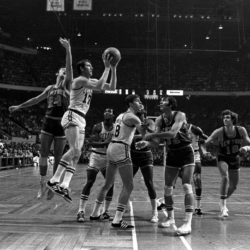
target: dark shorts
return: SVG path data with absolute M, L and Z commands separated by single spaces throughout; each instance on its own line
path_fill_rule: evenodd
M 143 168 L 149 166 L 153 167 L 153 155 L 151 151 L 143 152 L 135 152 L 131 150 L 131 157 L 133 165 L 133 166 Z
M 219 154 L 218 157 L 218 162 L 223 162 L 227 163 L 229 171 L 230 170 L 239 170 L 240 168 L 240 162 L 238 158 L 234 157 L 230 157 L 222 155 Z
M 57 120 L 46 117 L 45 117 L 43 122 L 43 126 L 41 132 L 41 133 L 49 135 L 55 138 L 66 138 L 65 135 L 64 130 L 61 124 L 61 120 Z
M 182 168 L 190 166 L 195 166 L 194 156 L 194 152 L 192 147 L 190 146 L 188 146 L 178 150 L 171 150 L 167 152 L 166 167 L 182 169 Z
M 195 167 L 194 174 L 201 174 L 201 163 L 199 162 L 195 162 Z

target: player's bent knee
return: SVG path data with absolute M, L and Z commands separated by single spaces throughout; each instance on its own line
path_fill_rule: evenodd
M 186 183 L 184 184 L 183 185 L 183 190 L 185 194 L 193 194 L 192 185 L 187 183 Z
M 164 189 L 164 195 L 167 196 L 171 196 L 173 193 L 173 186 L 165 186 Z

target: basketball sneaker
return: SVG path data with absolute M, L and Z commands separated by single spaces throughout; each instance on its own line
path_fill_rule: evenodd
M 37 195 L 37 199 L 39 199 L 43 198 L 43 197 L 47 190 L 46 183 L 44 181 L 40 181 L 40 187 Z
M 150 221 L 153 223 L 155 223 L 159 221 L 158 216 L 158 212 L 153 212 L 152 217 Z
M 220 217 L 223 218 L 227 218 L 229 216 L 228 213 L 228 209 L 225 207 L 221 209 Z
M 84 222 L 84 211 L 79 211 L 77 215 L 77 222 Z
M 98 216 L 90 216 L 90 220 L 94 221 L 95 220 L 106 221 L 113 220 L 113 218 L 107 209 L 103 214 L 101 214 Z
M 64 195 L 63 196 L 63 197 L 67 202 L 72 203 L 72 199 L 69 195 L 69 189 L 67 188 L 62 188 L 62 191 Z
M 195 214 L 199 216 L 203 216 L 203 214 L 201 210 L 201 208 L 195 208 Z
M 47 200 L 51 200 L 53 198 L 54 194 L 50 189 L 49 189 L 47 193 Z
M 166 221 L 161 223 L 160 223 L 159 227 L 162 228 L 167 228 L 171 226 L 171 224 L 175 224 L 175 222 L 174 218 L 170 217 L 168 217 Z
M 63 192 L 61 187 L 60 186 L 58 182 L 53 183 L 52 184 L 49 180 L 46 185 L 52 192 L 57 194 L 58 195 L 63 197 L 64 196 L 64 192 Z
M 191 223 L 184 223 L 181 227 L 176 230 L 177 235 L 185 235 L 190 234 L 192 230 L 191 229 Z
M 111 226 L 115 228 L 127 229 L 131 229 L 135 227 L 133 226 L 128 224 L 122 220 L 118 223 L 111 223 Z

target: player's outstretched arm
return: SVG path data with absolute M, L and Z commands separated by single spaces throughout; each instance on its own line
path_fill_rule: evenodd
M 47 93 L 48 91 L 51 87 L 51 85 L 49 86 L 39 95 L 38 96 L 28 100 L 28 101 L 25 102 L 19 105 L 9 107 L 9 112 L 12 113 L 20 109 L 29 107 L 35 105 L 43 100 L 47 98 Z
M 73 81 L 73 77 L 72 60 L 72 56 L 71 51 L 70 40 L 65 39 L 61 38 L 60 37 L 59 41 L 61 44 L 66 50 L 66 75 L 63 86 L 66 88 L 69 92 L 71 88 L 71 82 Z

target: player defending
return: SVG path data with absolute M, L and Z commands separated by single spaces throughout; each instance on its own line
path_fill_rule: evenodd
M 241 126 L 237 126 L 238 116 L 237 114 L 229 110 L 224 110 L 221 115 L 224 126 L 217 129 L 212 133 L 202 146 L 202 150 L 206 157 L 210 158 L 211 154 L 206 151 L 206 146 L 212 142 L 218 140 L 219 142 L 218 166 L 221 177 L 220 190 L 220 217 L 224 218 L 228 217 L 228 209 L 226 205 L 226 199 L 230 197 L 234 192 L 237 188 L 239 180 L 240 166 L 240 157 L 239 157 L 241 145 L 245 146 L 250 144 L 250 140 L 248 136 L 247 132 L 245 128 Z
M 47 98 L 47 108 L 45 113 L 45 117 L 43 122 L 43 126 L 41 132 L 41 157 L 39 158 L 40 180 L 40 188 L 37 195 L 37 199 L 41 199 L 44 195 L 46 191 L 46 179 L 47 171 L 48 167 L 47 160 L 49 153 L 53 140 L 54 140 L 54 155 L 55 159 L 53 167 L 53 173 L 55 173 L 57 169 L 60 159 L 61 159 L 66 142 L 66 139 L 64 131 L 61 125 L 61 120 L 68 107 L 69 103 L 69 94 L 71 83 L 73 79 L 71 47 L 69 41 L 65 39 L 60 38 L 59 41 L 66 50 L 66 68 L 60 68 L 57 74 L 56 84 L 50 85 L 44 90 L 42 94 L 29 100 L 24 103 L 17 106 L 13 106 L 9 107 L 10 114 L 20 109 L 29 107 L 35 105 L 39 103 L 43 100 Z M 51 199 L 53 196 L 53 192 L 48 192 L 47 199 Z
M 144 141 L 137 142 L 136 145 L 137 149 L 143 148 L 152 144 L 149 140 L 153 138 L 159 139 L 166 139 L 168 150 L 166 163 L 165 176 L 164 198 L 168 214 L 168 218 L 165 222 L 161 223 L 160 227 L 170 227 L 170 225 L 175 223 L 174 216 L 173 187 L 180 170 L 182 170 L 182 183 L 185 196 L 185 223 L 175 232 L 179 235 L 185 235 L 191 233 L 191 224 L 194 206 L 194 199 L 191 182 L 194 170 L 194 152 L 191 143 L 192 141 L 188 130 L 185 113 L 175 110 L 177 106 L 177 102 L 175 98 L 171 96 L 166 96 L 161 99 L 160 108 L 163 114 L 156 119 L 156 133 L 151 133 L 144 136 Z
M 109 145 L 107 151 L 108 162 L 106 176 L 106 180 L 104 185 L 100 191 L 97 197 L 93 211 L 90 218 L 92 220 L 98 220 L 102 219 L 102 216 L 100 210 L 107 192 L 114 183 L 117 170 L 121 177 L 123 183 L 123 187 L 119 197 L 117 209 L 115 216 L 111 225 L 112 227 L 125 229 L 129 228 L 133 228 L 133 226 L 126 223 L 122 219 L 128 200 L 133 189 L 133 171 L 131 158 L 130 153 L 130 146 L 132 142 L 136 128 L 142 135 L 146 134 L 141 126 L 141 121 L 135 114 L 140 111 L 141 107 L 141 103 L 140 99 L 138 95 L 129 95 L 126 99 L 126 104 L 128 108 L 127 112 L 120 114 L 117 118 L 115 122 L 115 133 L 112 139 L 112 141 Z
M 156 197 L 156 193 L 153 182 L 153 156 L 152 152 L 150 148 L 146 147 L 140 150 L 136 150 L 135 143 L 138 141 L 142 140 L 142 134 L 141 136 L 137 130 L 131 145 L 131 155 L 133 166 L 133 176 L 135 176 L 139 169 L 140 169 L 144 179 L 145 184 L 147 188 L 151 203 L 152 207 L 152 215 L 151 222 L 155 223 L 158 222 L 157 202 Z M 146 131 L 151 132 L 155 131 L 155 125 L 153 120 L 149 119 L 146 118 L 146 109 L 145 111 L 144 109 L 137 113 L 137 114 L 146 130 Z M 157 141 L 153 146 L 158 146 L 158 145 Z
M 79 77 L 75 78 L 72 83 L 72 88 L 70 94 L 70 104 L 68 109 L 62 119 L 62 125 L 70 148 L 63 156 L 60 162 L 57 170 L 53 177 L 47 183 L 47 187 L 55 193 L 63 198 L 70 203 L 73 201 L 69 195 L 69 185 L 76 168 L 79 159 L 81 154 L 81 149 L 84 143 L 86 122 L 85 117 L 89 109 L 92 96 L 94 90 L 115 90 L 117 81 L 116 69 L 117 65 L 111 66 L 110 62 L 112 59 L 109 54 L 103 54 L 102 57 L 105 68 L 102 76 L 99 80 L 91 78 L 93 72 L 93 68 L 89 60 L 83 60 L 77 63 L 77 70 Z M 111 67 L 111 80 L 110 85 L 106 83 L 110 70 Z M 59 186 L 60 178 L 65 170 L 65 174 L 63 180 Z
M 91 153 L 87 170 L 87 181 L 83 188 L 80 200 L 79 209 L 77 216 L 77 222 L 84 222 L 84 218 L 86 205 L 90 194 L 91 189 L 96 180 L 96 176 L 100 170 L 105 179 L 106 174 L 107 158 L 107 148 L 109 144 L 114 133 L 114 129 L 115 127 L 113 121 L 115 113 L 113 109 L 107 108 L 104 112 L 104 121 L 95 125 L 94 126 L 92 132 L 91 138 L 87 143 L 93 148 Z M 112 185 L 105 198 L 104 210 L 102 214 L 103 215 L 103 219 L 108 220 L 111 218 L 109 211 L 109 207 L 112 200 L 113 194 L 113 189 L 114 185 Z

